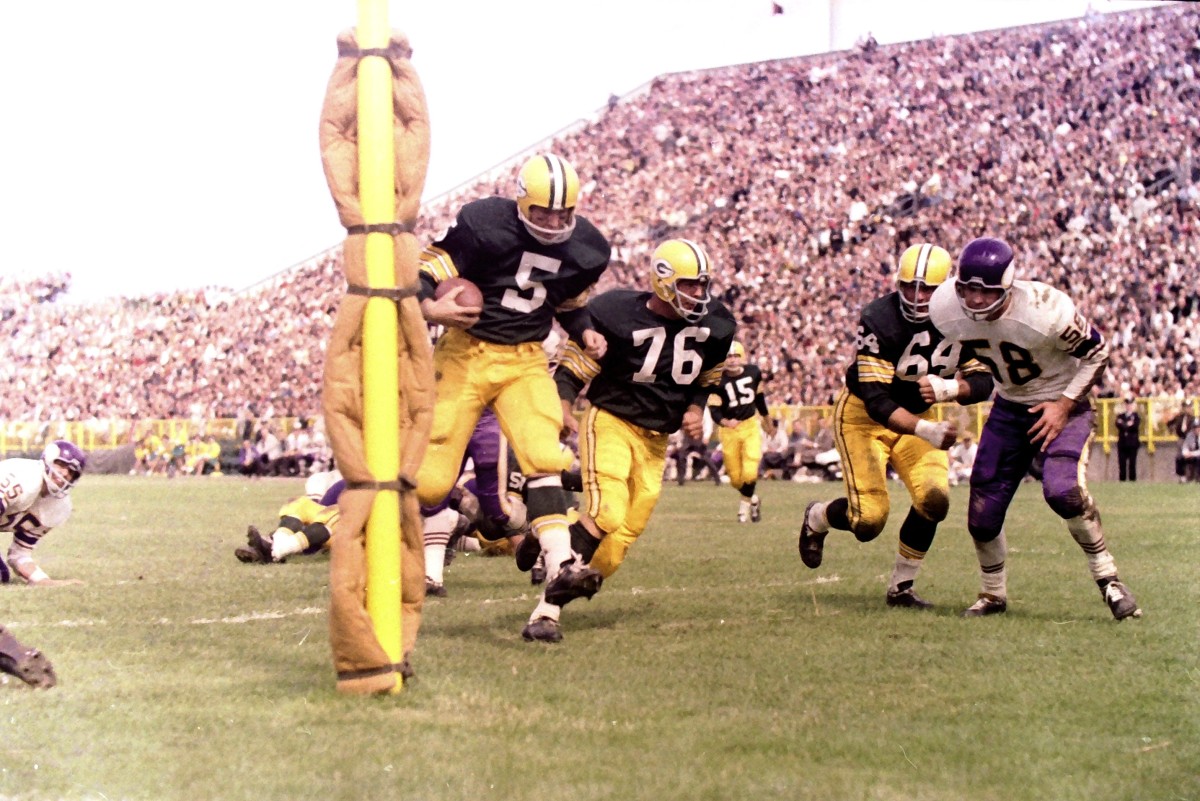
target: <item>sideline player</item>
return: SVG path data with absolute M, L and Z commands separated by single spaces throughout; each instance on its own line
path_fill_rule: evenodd
M 527 479 L 528 511 L 532 533 L 538 538 L 550 579 L 572 558 L 567 516 L 568 500 L 561 481 L 563 412 L 542 346 L 556 319 L 571 338 L 583 344 L 590 358 L 602 357 L 606 343 L 592 327 L 586 306 L 589 293 L 608 265 L 612 247 L 594 225 L 576 214 L 580 191 L 580 179 L 569 162 L 555 155 L 538 155 L 528 160 L 519 172 L 516 200 L 492 196 L 465 204 L 452 227 L 424 251 L 421 258 L 421 307 L 427 321 L 448 327 L 435 346 L 436 402 L 429 446 L 418 474 L 418 496 L 423 505 L 432 506 L 447 496 L 457 478 L 469 437 L 485 406 L 493 409 Z M 457 304 L 458 289 L 435 299 L 435 284 L 455 276 L 467 278 L 478 286 L 483 296 L 482 309 L 464 309 Z
M 980 566 L 982 588 L 978 600 L 962 613 L 970 618 L 1006 612 L 1007 605 L 1005 514 L 1026 473 L 1041 476 L 1044 500 L 1064 520 L 1069 531 L 1086 556 L 1091 574 L 1115 620 L 1141 616 L 1141 610 L 1129 590 L 1119 579 L 1115 562 L 1107 547 L 1098 509 L 1084 481 L 1094 415 L 1087 398 L 1110 360 L 1108 344 L 1064 292 L 1040 282 L 1015 279 L 1014 253 L 1006 241 L 984 236 L 968 243 L 959 256 L 957 280 L 943 284 L 933 295 L 930 308 L 931 320 L 948 340 L 969 348 L 990 368 L 998 385 L 997 396 L 983 429 L 970 479 L 968 524 Z
M 604 356 L 593 359 L 574 338 L 567 346 L 555 376 L 563 406 L 569 409 L 586 384 L 590 404 L 579 427 L 583 503 L 579 520 L 571 525 L 571 545 L 586 568 L 566 570 L 548 578 L 546 588 L 522 633 L 526 641 L 561 641 L 560 608 L 574 598 L 591 597 L 622 563 L 630 546 L 645 529 L 661 492 L 669 434 L 681 427 L 695 437 L 700 434 L 709 394 L 716 388 L 737 327 L 730 312 L 710 295 L 711 266 L 706 251 L 694 241 L 673 238 L 658 245 L 651 258 L 651 292 L 616 288 L 593 299 L 588 306 L 594 324 L 609 346 Z M 568 413 L 568 427 L 576 422 Z
M 953 260 L 945 249 L 927 243 L 910 246 L 901 256 L 895 273 L 896 290 L 866 305 L 859 320 L 856 360 L 847 369 L 845 386 L 837 400 L 834 413 L 834 440 L 841 459 L 847 496 L 828 502 L 811 502 L 804 512 L 798 548 L 804 565 L 815 570 L 822 562 L 824 542 L 830 528 L 851 531 L 859 542 L 870 542 L 883 531 L 890 509 L 886 470 L 889 462 L 908 489 L 912 504 L 899 532 L 899 546 L 885 598 L 887 606 L 923 609 L 933 606 L 913 590 L 915 578 L 949 506 L 947 449 L 956 441 L 956 429 L 951 422 L 934 422 L 931 403 L 955 400 L 965 405 L 985 400 L 993 389 L 990 372 L 957 342 L 945 341 L 929 320 L 929 303 L 936 287 L 949 283 Z M 925 398 L 925 387 L 933 387 L 931 398 Z
M 719 387 L 710 400 L 709 412 L 718 429 L 718 436 L 724 457 L 724 465 L 731 485 L 741 496 L 737 518 L 739 522 L 759 522 L 761 518 L 761 502 L 755 491 L 762 457 L 762 423 L 770 420 L 767 402 L 761 389 L 762 373 L 757 365 L 747 363 L 745 347 L 740 341 L 734 341 L 727 356 Z

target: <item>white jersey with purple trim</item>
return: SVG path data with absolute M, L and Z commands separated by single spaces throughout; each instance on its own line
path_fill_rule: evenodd
M 930 321 L 946 337 L 974 350 L 976 357 L 988 366 L 998 383 L 997 395 L 1014 402 L 1029 405 L 1055 400 L 1064 395 L 1078 401 L 1084 400 L 1092 386 L 1098 381 L 1108 363 L 1109 349 L 1103 336 L 1077 311 L 1073 302 L 1064 292 L 1040 282 L 1018 280 L 1013 282 L 1008 306 L 999 319 L 988 321 L 971 320 L 963 311 L 953 281 L 944 282 L 933 294 L 930 305 Z
M 0 461 L 0 532 L 13 532 L 13 540 L 7 556 L 10 565 L 22 552 L 27 555 L 47 532 L 65 522 L 71 514 L 72 506 L 70 497 L 58 498 L 43 493 L 44 483 L 44 466 L 41 460 L 16 458 Z

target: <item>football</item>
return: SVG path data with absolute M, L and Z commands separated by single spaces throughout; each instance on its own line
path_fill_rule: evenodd
M 438 283 L 435 290 L 435 299 L 439 299 L 455 288 L 462 287 L 462 290 L 455 299 L 458 306 L 462 307 L 481 308 L 483 303 L 482 293 L 477 285 L 468 279 L 460 277 L 451 277 Z

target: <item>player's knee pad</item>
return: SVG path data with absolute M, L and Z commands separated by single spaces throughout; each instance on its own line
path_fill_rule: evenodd
M 876 538 L 885 527 L 888 517 L 890 502 L 885 494 L 882 498 L 866 497 L 860 499 L 857 509 L 852 509 L 850 515 L 850 529 L 859 542 L 869 542 Z
M 622 533 L 606 535 L 589 562 L 589 566 L 601 573 L 604 578 L 609 578 L 619 568 L 635 538 Z
M 968 520 L 968 531 L 973 540 L 979 543 L 985 543 L 990 542 L 1000 535 L 1003 529 L 1002 521 L 994 525 Z
M 949 497 L 944 487 L 934 487 L 927 489 L 920 493 L 918 498 L 914 500 L 914 506 L 920 515 L 935 523 L 941 522 L 947 517 L 949 509 Z
M 599 509 L 589 510 L 596 525 L 601 531 L 610 532 L 616 531 L 623 524 L 628 513 L 628 504 L 622 500 L 615 501 L 611 498 L 604 498 L 601 503 Z
M 329 529 L 326 525 L 319 523 L 313 523 L 304 527 L 301 532 L 308 541 L 308 545 L 304 550 L 304 554 L 312 554 L 317 552 L 324 548 L 330 539 L 331 533 Z
M 1070 487 L 1054 490 L 1047 485 L 1043 485 L 1044 497 L 1051 509 L 1060 517 L 1064 519 L 1070 519 L 1081 515 L 1088 507 L 1089 498 L 1083 487 L 1077 484 Z
M 559 444 L 557 438 L 545 445 L 538 443 L 526 443 L 525 458 L 530 462 L 527 475 L 546 474 L 560 475 L 563 470 L 568 468 L 573 460 L 571 452 Z

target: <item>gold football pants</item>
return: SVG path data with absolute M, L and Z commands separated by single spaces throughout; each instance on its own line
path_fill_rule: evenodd
M 484 407 L 491 406 L 525 476 L 556 475 L 561 471 L 564 457 L 558 438 L 563 424 L 561 403 L 540 342 L 505 345 L 486 342 L 457 329 L 449 329 L 439 338 L 433 354 L 437 396 L 429 444 L 418 474 L 418 498 L 423 505 L 437 504 L 449 493 L 458 478 L 466 447 Z
M 611 576 L 622 563 L 629 548 L 644 530 L 661 493 L 668 435 L 634 425 L 595 407 L 590 407 L 584 415 L 580 427 L 580 456 L 585 511 L 605 534 L 589 565 L 606 577 Z
M 757 414 L 756 415 L 731 428 L 723 426 L 718 426 L 718 437 L 721 444 L 726 472 L 734 489 L 740 489 L 743 485 L 757 480 L 762 456 L 762 431 Z
M 878 535 L 885 526 L 890 508 L 886 472 L 889 462 L 907 488 L 917 512 L 928 519 L 941 519 L 931 510 L 935 503 L 944 510 L 944 500 L 948 495 L 948 452 L 936 448 L 918 436 L 898 434 L 871 419 L 862 401 L 844 388 L 837 399 L 834 415 L 835 443 L 841 459 L 849 506 L 848 515 L 852 530 L 858 539 L 867 541 Z M 928 411 L 924 417 L 933 419 Z

